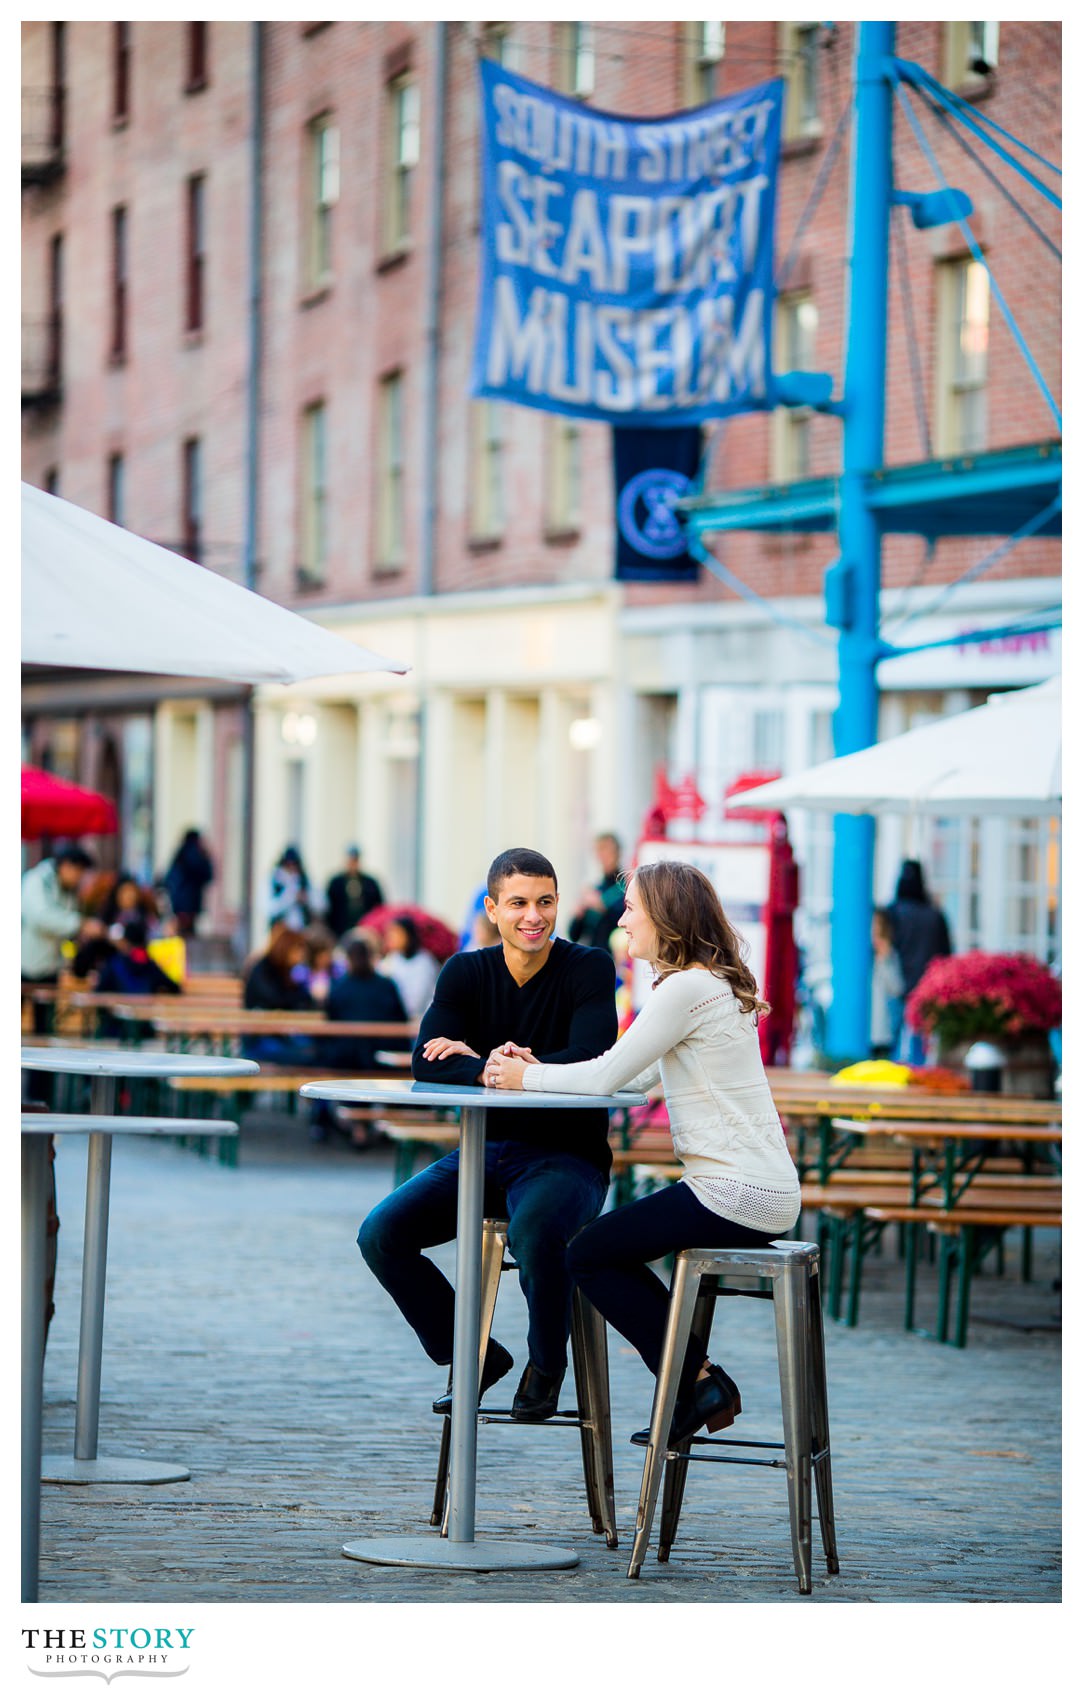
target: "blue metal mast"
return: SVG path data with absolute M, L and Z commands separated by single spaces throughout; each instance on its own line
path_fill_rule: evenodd
M 881 533 L 879 521 L 865 499 L 865 478 L 883 465 L 886 373 L 889 235 L 892 194 L 892 87 L 888 72 L 896 34 L 893 22 L 861 22 L 856 29 L 855 126 L 851 189 L 849 295 L 839 527 L 840 560 L 826 577 L 827 620 L 838 628 L 839 698 L 834 727 L 835 754 L 847 754 L 871 745 L 877 738 L 879 611 Z M 869 1039 L 871 956 L 870 935 L 873 877 L 873 822 L 866 817 L 836 816 L 835 820 L 832 927 L 832 998 L 828 1021 L 828 1051 L 835 1057 L 865 1056 Z

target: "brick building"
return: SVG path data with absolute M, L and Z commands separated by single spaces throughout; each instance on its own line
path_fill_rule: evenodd
M 778 223 L 778 363 L 843 374 L 853 24 L 506 23 L 24 24 L 24 476 L 191 554 L 412 667 L 404 681 L 374 673 L 257 693 L 253 865 L 258 877 L 292 838 L 322 881 L 354 838 L 396 897 L 415 895 L 456 921 L 496 848 L 542 840 L 572 891 L 589 871 L 592 832 L 614 827 L 633 844 L 659 765 L 695 774 L 716 828 L 724 785 L 746 768 L 795 768 L 829 753 L 836 659 L 823 627 L 823 575 L 837 553 L 835 538 L 737 533 L 715 541 L 724 565 L 793 625 L 704 572 L 695 586 L 615 584 L 609 428 L 467 396 L 478 275 L 478 54 L 611 112 L 670 112 L 781 74 L 789 83 Z M 239 835 L 246 707 L 223 693 L 156 681 L 28 680 L 24 702 L 29 750 L 91 783 L 114 774 L 123 800 L 143 771 L 142 836 L 122 843 L 160 867 L 178 830 L 198 819 L 232 871 L 216 892 L 218 923 L 229 927 L 241 905 L 245 850 Z M 923 232 L 894 224 L 886 462 L 894 465 L 1054 438 L 1054 422 L 954 226 Z M 1000 624 L 1060 600 L 1060 542 L 1022 541 L 946 600 L 943 589 L 990 553 L 989 539 L 885 545 L 883 614 L 914 642 Z M 1047 824 L 962 823 L 921 843 L 961 941 L 1047 949 L 1058 872 Z M 1060 152 L 1059 25 L 899 23 L 896 45 L 1049 159 Z M 1028 226 L 976 158 L 931 128 L 948 179 L 972 196 L 975 234 L 1049 384 L 1058 392 L 1060 319 L 1053 211 L 1031 197 Z M 881 665 L 884 734 L 1057 670 L 1059 632 L 1021 642 L 942 648 Z M 738 490 L 839 469 L 839 420 L 792 410 L 712 426 L 708 488 Z M 829 907 L 829 822 L 793 819 L 807 892 L 803 925 L 815 954 Z M 901 111 L 895 113 L 895 180 L 906 189 L 936 186 Z M 902 849 L 902 827 L 884 823 L 877 842 L 880 898 Z M 34 320 L 62 329 L 62 352 L 33 355 Z M 119 360 L 113 342 L 119 312 L 130 334 Z

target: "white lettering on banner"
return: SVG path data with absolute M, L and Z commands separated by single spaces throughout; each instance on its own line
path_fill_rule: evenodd
M 573 196 L 567 226 L 551 215 L 551 205 L 566 197 L 565 186 L 504 159 L 497 172 L 499 218 L 495 227 L 496 258 L 503 264 L 519 266 L 574 286 L 585 272 L 594 290 L 614 294 L 635 290 L 647 294 L 684 293 L 738 280 L 744 256 L 755 252 L 760 232 L 760 206 L 769 179 L 760 176 L 735 185 L 724 185 L 696 197 L 668 196 L 653 198 L 615 194 L 608 199 L 604 226 L 595 190 L 581 187 Z M 563 250 L 553 248 L 563 237 Z
M 640 310 L 578 301 L 569 327 L 569 298 L 560 292 L 537 287 L 531 293 L 526 314 L 522 318 L 512 280 L 501 275 L 494 285 L 494 320 L 486 377 L 488 384 L 520 383 L 533 395 L 548 395 L 564 403 L 594 403 L 615 411 L 661 411 L 675 400 L 681 405 L 726 401 L 734 394 L 762 395 L 765 381 L 763 354 L 763 292 L 749 291 L 735 335 L 732 297 L 697 301 L 694 311 L 678 306 Z
M 628 173 L 628 144 L 623 126 L 588 114 L 568 111 L 541 99 L 521 94 L 505 84 L 495 87 L 493 99 L 498 116 L 496 138 L 499 145 L 539 164 L 544 172 L 565 171 L 621 182 Z

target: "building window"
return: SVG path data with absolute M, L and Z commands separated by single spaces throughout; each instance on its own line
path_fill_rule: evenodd
M 46 493 L 59 496 L 60 478 L 59 468 L 51 466 L 44 474 L 42 487 Z
M 113 523 L 121 526 L 125 525 L 126 496 L 125 487 L 125 468 L 124 457 L 117 452 L 109 456 L 107 464 L 107 518 Z
M 785 85 L 784 118 L 784 138 L 790 140 L 820 135 L 822 129 L 819 84 L 819 22 L 782 22 L 779 27 L 781 67 Z
M 546 530 L 551 533 L 566 533 L 578 529 L 581 519 L 581 431 L 577 420 L 563 416 L 553 415 L 548 419 L 548 464 Z
M 312 120 L 307 127 L 306 139 L 308 200 L 307 237 L 307 280 L 310 288 L 319 288 L 329 280 L 332 272 L 332 210 L 339 198 L 339 131 L 330 114 L 325 113 Z
M 410 237 L 414 176 L 420 157 L 420 101 L 418 85 L 409 72 L 391 81 L 387 90 L 388 164 L 385 201 L 385 249 L 392 254 L 408 245 Z
M 501 65 L 503 68 L 515 71 L 520 68 L 520 54 L 519 45 L 513 36 L 513 25 L 508 22 L 483 23 L 479 44 L 481 56 Z
M 188 22 L 187 27 L 187 73 L 185 92 L 190 93 L 198 92 L 206 87 L 208 83 L 209 24 L 205 22 Z
M 205 279 L 206 257 L 205 206 L 205 175 L 198 174 L 188 178 L 186 193 L 186 260 L 185 329 L 189 332 L 197 332 L 203 328 L 205 315 Z
M 982 264 L 968 258 L 943 263 L 939 268 L 938 405 L 937 432 L 939 453 L 966 453 L 986 447 L 987 438 L 987 402 L 990 287 L 988 273 Z
M 201 440 L 197 437 L 188 439 L 182 445 L 182 552 L 186 558 L 198 562 L 202 560 L 204 515 L 203 510 L 203 461 Z
M 113 208 L 111 219 L 111 252 L 112 260 L 110 361 L 120 364 L 125 360 L 127 352 L 128 256 L 127 209 L 123 206 Z
M 404 386 L 403 374 L 399 372 L 387 375 L 380 383 L 378 418 L 379 430 L 377 469 L 377 525 L 376 554 L 377 564 L 385 567 L 402 565 L 405 553 Z
M 557 87 L 563 93 L 582 99 L 590 98 L 595 88 L 595 60 L 594 25 L 590 22 L 565 22 L 557 25 Z
M 779 373 L 814 370 L 818 312 L 816 305 L 806 292 L 781 295 L 777 300 L 775 368 Z M 809 477 L 811 470 L 811 437 L 813 413 L 809 407 L 781 407 L 775 411 L 773 442 L 773 477 L 786 481 Z
M 683 79 L 682 98 L 685 106 L 693 107 L 711 102 L 717 94 L 716 68 L 723 60 L 725 48 L 725 24 L 721 22 L 689 22 L 680 25 L 683 48 Z
M 131 37 L 132 25 L 128 23 L 113 23 L 113 54 L 112 115 L 114 124 L 122 125 L 127 123 L 130 116 L 131 56 Z
M 327 414 L 323 401 L 307 406 L 302 417 L 301 450 L 301 490 L 299 579 L 301 583 L 318 584 L 325 578 L 328 556 Z
M 999 45 L 999 22 L 947 22 L 944 26 L 943 53 L 944 82 L 952 89 L 986 80 L 994 70 L 998 61 Z
M 483 399 L 471 405 L 471 537 L 478 541 L 499 539 L 505 530 L 504 410 L 499 403 Z

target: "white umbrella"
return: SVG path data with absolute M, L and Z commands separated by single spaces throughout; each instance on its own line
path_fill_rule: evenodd
M 247 683 L 282 682 L 370 670 L 404 673 L 407 666 L 363 648 L 253 592 L 66 501 L 22 483 L 22 660 L 29 664 L 228 679 Z
M 792 806 L 850 814 L 921 813 L 948 816 L 989 814 L 1038 815 L 1058 808 L 1061 796 L 1061 739 L 1060 676 L 1032 688 L 996 695 L 981 707 L 924 725 L 870 747 L 739 794 L 727 806 L 785 809 Z

